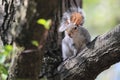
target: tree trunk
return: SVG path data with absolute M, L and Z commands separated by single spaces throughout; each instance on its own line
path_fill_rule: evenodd
M 1 18 L 3 22 L 1 22 L 1 38 L 3 43 L 6 44 L 11 44 L 14 42 L 18 43 L 16 44 L 25 48 L 25 50 L 21 52 L 17 52 L 16 55 L 12 61 L 12 64 L 9 70 L 9 75 L 8 80 L 13 79 L 29 79 L 31 78 L 38 79 L 38 74 L 42 63 L 43 53 L 45 53 L 45 56 L 47 60 L 49 56 L 50 58 L 51 56 L 52 53 L 52 58 L 50 59 L 54 59 L 55 60 L 51 62 L 53 63 L 47 63 L 47 66 L 44 66 L 48 69 L 51 69 L 44 72 L 49 74 L 45 74 L 49 79 L 49 75 L 52 76 L 53 76 L 52 71 L 55 71 L 52 69 L 56 68 L 61 61 L 61 56 L 60 43 L 62 38 L 60 33 L 59 35 L 57 32 L 58 27 L 54 27 L 59 25 L 60 17 L 58 16 L 61 16 L 63 12 L 73 5 L 76 6 L 78 6 L 80 2 L 78 1 L 80 0 L 70 0 L 72 1 L 66 0 L 57 0 L 55 1 L 53 0 L 48 3 L 48 1 L 46 0 L 40 0 L 42 1 L 36 0 L 30 0 L 32 1 L 24 0 L 1 0 L 1 6 L 3 6 L 3 12 L 1 12 L 2 18 Z M 37 24 L 36 25 L 36 21 L 40 18 L 51 19 L 53 19 L 53 24 L 50 31 L 47 39 L 47 43 L 45 45 L 45 41 L 47 36 L 45 36 L 47 32 L 44 28 Z M 32 40 L 36 40 L 38 41 L 40 45 L 38 46 L 45 46 L 41 49 L 38 49 L 33 45 L 31 43 Z M 36 59 L 34 56 L 39 56 L 37 60 Z M 4 18 L 4 14 L 5 12 L 5 16 Z M 31 77 L 29 76 L 34 75 Z M 46 61 L 43 62 L 46 63 Z M 73 3 L 75 4 L 70 4 Z M 40 35 L 43 34 L 45 35 Z M 56 64 L 58 65 L 53 65 Z M 26 71 L 25 73 L 23 72 Z M 55 17 L 54 15 L 55 13 Z M 36 61 L 36 65 L 35 63 Z M 33 67 L 33 71 L 32 69 Z
M 0 9 L 4 9 L 0 11 L 0 34 L 3 44 L 11 44 L 14 42 L 21 47 L 24 47 L 24 51 L 17 52 L 12 61 L 11 68 L 10 66 L 8 80 L 38 80 L 38 75 L 39 77 L 40 78 L 46 76 L 48 80 L 61 80 L 59 79 L 68 80 L 92 80 L 101 72 L 106 69 L 111 65 L 119 61 L 119 45 L 120 42 L 118 37 L 120 36 L 119 31 L 120 33 L 120 27 L 118 27 L 106 34 L 98 37 L 94 40 L 81 52 L 74 58 L 66 61 L 62 63 L 59 67 L 59 73 L 58 75 L 57 68 L 59 64 L 60 64 L 62 60 L 61 55 L 61 41 L 64 36 L 63 34 L 59 33 L 58 32 L 58 26 L 62 15 L 69 7 L 78 6 L 82 6 L 82 0 L 49 0 L 51 1 L 45 0 L 0 0 Z M 41 25 L 39 25 L 36 23 L 39 18 L 50 19 L 52 19 L 52 25 L 50 30 L 48 31 Z M 35 46 L 30 42 L 33 40 L 35 40 L 39 42 L 39 48 Z M 39 74 L 41 70 L 41 74 L 39 76 Z M 43 60 L 43 56 L 44 54 L 44 58 Z M 39 68 L 44 67 L 41 69 Z
M 54 0 L 49 1 L 49 3 L 48 4 L 48 0 L 30 0 L 32 1 L 24 0 L 13 0 L 13 2 L 12 4 L 15 8 L 15 15 L 14 15 L 16 23 L 13 22 L 14 26 L 13 24 L 12 30 L 16 33 L 12 34 L 15 42 L 21 47 L 24 47 L 24 51 L 17 52 L 13 60 L 12 61 L 11 66 L 9 70 L 9 73 L 8 80 L 38 80 L 39 75 L 41 66 L 42 66 L 42 61 L 45 48 L 45 45 L 48 32 L 42 25 L 37 24 L 37 20 L 40 18 L 49 19 L 53 19 L 56 12 L 58 8 L 58 0 L 54 1 Z M 34 46 L 31 42 L 34 40 L 35 40 L 39 42 L 39 46 L 38 47 Z M 16 6 L 15 1 L 19 1 L 16 3 L 20 3 L 17 5 Z M 54 24 L 54 21 L 53 22 Z

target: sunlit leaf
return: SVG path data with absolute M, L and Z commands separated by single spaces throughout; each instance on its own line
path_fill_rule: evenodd
M 44 19 L 38 19 L 37 23 L 42 25 L 45 26 L 46 22 L 46 20 Z
M 50 19 L 46 21 L 45 27 L 48 31 L 50 28 L 51 20 Z
M 33 39 L 32 44 L 37 47 L 39 46 L 39 43 L 35 40 L 34 41 Z
M 4 49 L 5 49 L 3 53 L 8 56 L 11 52 L 13 50 L 13 46 L 11 45 L 5 45 Z
M 37 23 L 43 25 L 45 29 L 49 30 L 50 28 L 51 20 L 49 18 L 48 20 L 42 19 L 38 19 Z
M 13 47 L 14 46 L 9 45 L 5 45 L 5 50 L 10 51 L 12 51 Z

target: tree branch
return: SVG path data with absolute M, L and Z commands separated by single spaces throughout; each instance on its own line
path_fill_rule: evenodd
M 100 36 L 96 37 L 89 45 L 88 43 L 88 46 L 76 56 L 74 58 L 70 59 L 67 60 L 62 63 L 58 68 L 60 74 L 63 79 L 64 80 L 94 80 L 96 78 L 99 73 L 108 68 L 113 64 L 118 63 L 116 62 L 120 61 L 120 25 L 117 26 L 109 32 Z

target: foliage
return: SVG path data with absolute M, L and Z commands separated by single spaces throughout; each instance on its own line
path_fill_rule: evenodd
M 6 80 L 8 72 L 9 62 L 7 60 L 9 59 L 7 58 L 11 56 L 10 55 L 13 50 L 13 46 L 9 45 L 5 45 L 5 46 L 0 48 L 0 79 L 5 80 Z
M 45 29 L 49 30 L 50 28 L 51 20 L 49 18 L 48 20 L 42 19 L 38 19 L 37 23 L 43 25 Z
M 51 21 L 51 19 L 46 20 L 44 19 L 38 19 L 37 22 L 38 24 L 43 25 L 44 28 L 48 30 L 50 29 Z M 32 44 L 37 47 L 39 46 L 39 45 L 38 41 L 34 40 L 33 39 Z
M 39 46 L 39 45 L 38 41 L 34 40 L 33 39 L 32 44 L 37 47 Z
M 92 37 L 96 37 L 98 35 L 105 33 L 105 32 L 110 30 L 111 28 L 120 23 L 120 14 L 119 16 L 120 10 L 119 11 L 120 6 L 119 3 L 120 5 L 120 0 L 83 0 L 83 7 L 85 11 L 86 15 L 86 18 L 85 25 L 89 30 L 92 36 Z

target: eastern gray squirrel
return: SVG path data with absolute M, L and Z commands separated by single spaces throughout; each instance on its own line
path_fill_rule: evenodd
M 88 31 L 83 27 L 83 25 L 85 18 L 84 12 L 81 8 L 77 7 L 78 8 L 71 8 L 63 14 L 62 20 L 60 25 L 59 32 L 64 32 L 65 34 L 65 36 L 63 40 L 62 41 L 62 54 L 63 60 L 67 60 L 66 59 L 74 56 L 79 52 L 85 48 L 86 46 L 90 41 L 91 36 L 90 35 Z

